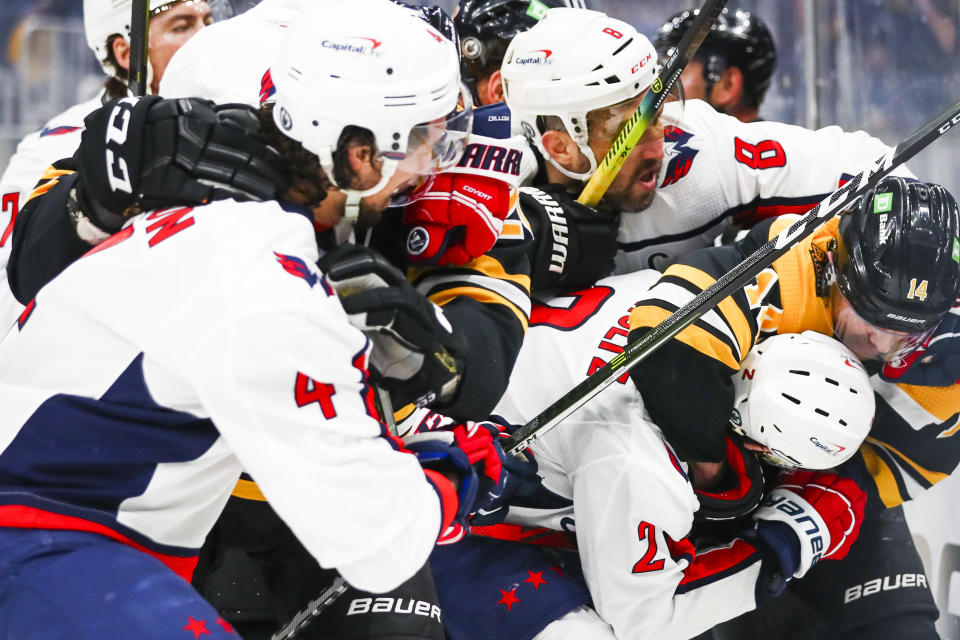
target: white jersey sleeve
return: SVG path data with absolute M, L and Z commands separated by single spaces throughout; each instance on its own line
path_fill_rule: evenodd
M 17 214 L 24 204 L 47 169 L 56 161 L 73 155 L 79 145 L 84 126 L 84 119 L 90 112 L 102 106 L 103 91 L 97 97 L 76 105 L 51 119 L 40 130 L 30 134 L 21 141 L 0 179 L 0 266 L 5 267 L 9 256 L 13 223 Z
M 689 100 L 679 115 L 677 106 L 669 103 L 664 111 L 665 135 L 665 156 L 656 195 L 650 207 L 640 213 L 623 213 L 618 241 L 617 272 L 649 268 L 664 269 L 682 255 L 707 246 L 734 222 L 748 223 L 787 213 L 804 213 L 891 148 L 863 131 L 847 132 L 834 125 L 816 130 L 770 121 L 747 123 L 719 113 L 702 100 Z M 898 175 L 913 176 L 904 166 L 895 171 Z
M 414 456 L 398 450 L 375 418 L 366 367 L 369 341 L 349 323 L 337 298 L 315 267 L 317 253 L 312 224 L 303 216 L 283 211 L 276 203 L 238 203 L 228 200 L 197 208 L 178 208 L 145 214 L 71 266 L 39 292 L 17 328 L 0 343 L 0 400 L 6 409 L 0 417 L 0 442 L 25 463 L 30 477 L 16 481 L 0 464 L 0 504 L 25 497 L 33 507 L 58 513 L 77 514 L 147 548 L 181 555 L 199 548 L 231 492 L 241 469 L 248 470 L 279 515 L 323 566 L 337 568 L 352 585 L 371 592 L 392 589 L 411 576 L 427 559 L 440 529 L 440 502 Z M 51 438 L 61 440 L 54 460 L 42 443 Z M 64 410 L 80 428 L 59 431 Z M 58 494 L 58 486 L 79 487 L 70 497 Z M 104 507 L 103 494 L 115 496 L 114 507 Z

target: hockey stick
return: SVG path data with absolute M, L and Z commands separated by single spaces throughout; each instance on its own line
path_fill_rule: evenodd
M 306 607 L 298 613 L 286 624 L 282 628 L 272 635 L 270 640 L 289 640 L 296 637 L 298 633 L 322 613 L 339 597 L 350 587 L 342 577 L 338 575 L 330 586 L 315 599 L 308 603 Z
M 894 169 L 911 158 L 950 129 L 960 125 L 960 101 L 916 131 L 898 145 L 821 202 L 804 216 L 763 246 L 638 340 L 628 344 L 624 351 L 579 384 L 511 435 L 503 447 L 511 454 L 522 451 L 609 385 L 617 378 L 734 292 L 741 288 L 772 263 L 858 197 L 874 186 Z
M 149 0 L 132 0 L 131 32 L 130 41 L 130 54 L 128 76 L 128 86 L 133 96 L 144 96 L 147 91 L 147 73 L 149 42 L 149 23 L 150 17 Z
M 683 71 L 702 43 L 725 5 L 727 0 L 706 0 L 692 23 L 663 67 L 631 118 L 627 121 L 623 129 L 579 196 L 578 202 L 593 207 L 597 205 L 650 124 L 654 119 Z

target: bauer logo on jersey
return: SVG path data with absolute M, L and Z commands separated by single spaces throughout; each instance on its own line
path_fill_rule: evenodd
M 305 261 L 297 257 L 274 252 L 278 262 L 286 272 L 291 274 L 306 281 L 311 288 L 315 286 L 319 279 L 318 274 L 312 272 Z
M 553 61 L 551 58 L 553 54 L 553 50 L 535 50 L 519 54 L 514 59 L 514 64 L 521 66 L 532 65 L 552 65 Z
M 320 45 L 324 48 L 336 51 L 365 56 L 381 56 L 383 52 L 377 51 L 382 44 L 382 41 L 366 37 L 352 37 L 339 40 L 323 40 Z

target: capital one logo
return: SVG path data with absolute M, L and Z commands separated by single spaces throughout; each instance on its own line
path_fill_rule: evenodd
M 332 40 L 323 40 L 321 43 L 322 48 L 331 49 L 335 51 L 365 56 L 381 56 L 382 54 L 378 49 L 382 45 L 382 41 L 367 37 L 347 37 L 342 39 Z
M 531 65 L 553 65 L 553 60 L 551 59 L 553 52 L 552 50 L 533 50 L 516 56 L 513 63 L 520 66 Z

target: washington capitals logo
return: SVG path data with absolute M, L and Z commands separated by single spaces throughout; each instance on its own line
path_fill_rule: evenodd
M 660 187 L 665 187 L 678 181 L 689 173 L 694 159 L 699 151 L 686 146 L 694 135 L 674 126 L 667 126 L 664 130 L 665 143 L 670 146 L 666 153 L 670 158 L 666 171 L 666 176 Z
M 56 127 L 46 128 L 41 131 L 40 137 L 55 136 L 66 134 L 82 129 L 82 127 L 76 126 L 60 126 Z
M 274 252 L 280 265 L 289 273 L 305 280 L 312 289 L 317 283 L 320 277 L 311 271 L 303 260 L 299 258 Z
M 277 92 L 272 78 L 271 71 L 268 69 L 261 78 L 261 87 L 259 96 L 261 105 L 268 101 Z

